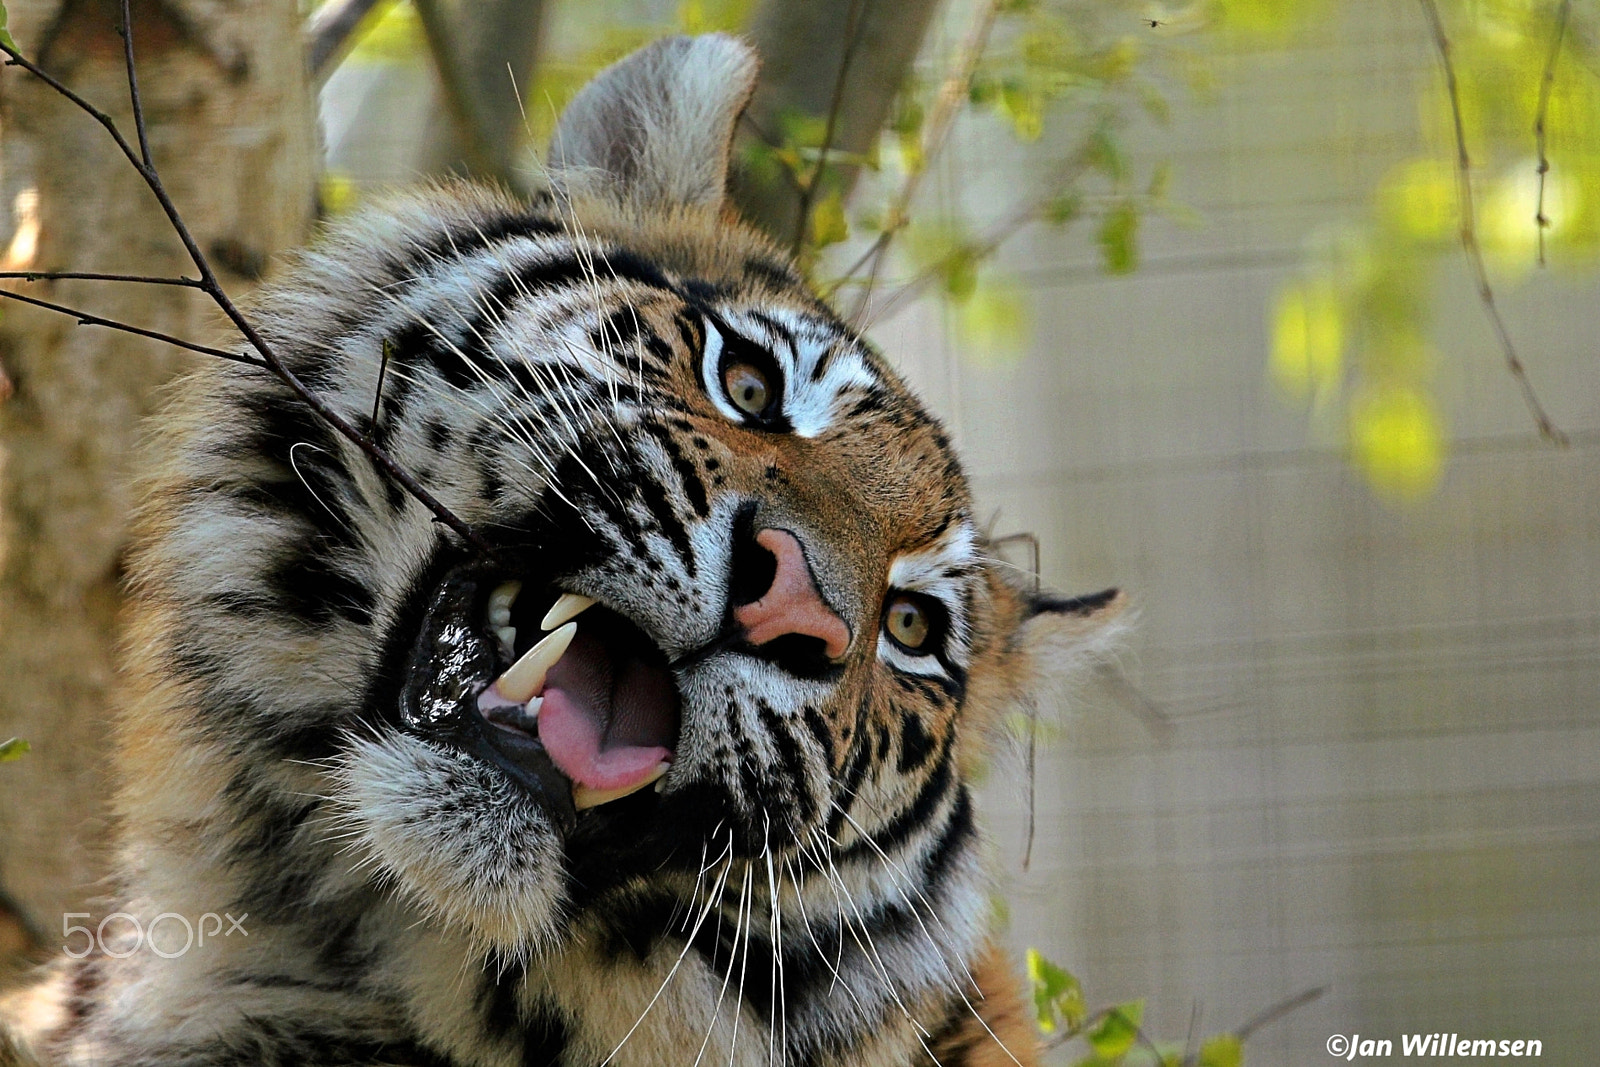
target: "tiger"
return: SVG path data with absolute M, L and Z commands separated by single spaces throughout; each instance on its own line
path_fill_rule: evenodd
M 1023 986 L 1001 944 L 973 788 L 1006 718 L 1047 704 L 1063 678 L 1114 643 L 1125 597 L 1039 594 L 1003 565 L 982 527 L 950 437 L 880 354 L 819 297 L 790 256 L 737 217 L 727 195 L 734 128 L 754 89 L 759 59 L 738 37 L 716 34 L 658 40 L 597 74 L 561 112 L 532 198 L 459 182 L 400 193 L 333 222 L 250 301 L 249 318 L 289 369 L 472 533 L 465 537 L 270 374 L 218 360 L 191 373 L 157 426 L 129 570 L 126 668 L 114 730 L 118 856 L 104 922 L 6 1011 L 12 1062 L 179 1067 L 388 1064 L 422 1067 L 741 1065 L 1032 1067 L 1044 1054 Z

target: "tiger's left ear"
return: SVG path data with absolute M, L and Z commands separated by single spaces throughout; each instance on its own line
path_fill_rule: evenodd
M 597 195 L 646 207 L 719 206 L 724 199 L 734 126 L 754 90 L 759 63 L 753 48 L 733 36 L 717 33 L 694 37 L 678 36 L 661 39 L 604 69 L 565 108 L 551 143 L 548 162 L 556 189 L 570 196 Z

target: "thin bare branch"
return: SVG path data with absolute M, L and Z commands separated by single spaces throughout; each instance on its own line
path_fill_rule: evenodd
M 188 350 L 263 369 L 269 369 L 265 361 L 250 356 L 196 344 L 160 332 L 148 330 L 115 320 L 107 319 L 81 310 L 23 295 L 0 287 L 0 297 L 31 305 L 72 317 L 81 325 L 98 326 L 157 340 Z
M 1547 59 L 1543 69 L 1533 130 L 1536 138 L 1538 187 L 1535 218 L 1538 241 L 1537 263 L 1542 267 L 1546 265 L 1546 232 L 1551 222 L 1544 212 L 1546 180 L 1550 167 L 1547 151 L 1547 116 L 1555 78 L 1555 67 L 1561 51 L 1571 10 L 1571 0 L 1563 0 L 1556 15 L 1556 25 Z
M 859 314 L 864 323 L 863 328 L 868 329 L 885 321 L 909 301 L 919 295 L 950 266 L 956 255 L 970 256 L 975 261 L 986 259 L 1025 226 L 1041 218 L 1050 204 L 1074 185 L 1087 168 L 1086 153 L 1080 152 L 1068 165 L 1046 192 L 994 224 L 977 240 L 960 248 L 955 252 L 929 265 L 885 295 L 876 307 L 863 305 Z
M 185 277 L 173 278 L 167 277 L 81 272 L 4 271 L 0 273 L 0 279 L 11 279 L 32 282 L 64 280 L 87 280 L 184 287 L 203 289 L 203 284 L 198 280 Z
M 320 82 L 333 69 L 335 58 L 342 53 L 362 21 L 380 3 L 387 3 L 391 0 L 334 0 L 320 7 L 313 17 L 307 30 L 307 70 L 313 81 Z
M 1541 435 L 1556 444 L 1566 446 L 1567 438 L 1554 424 L 1545 411 L 1535 392 L 1498 308 L 1477 234 L 1471 180 L 1471 164 L 1450 40 L 1446 32 L 1435 0 L 1418 0 L 1427 19 L 1444 74 L 1454 128 L 1459 211 L 1461 215 L 1460 239 L 1477 288 L 1479 299 L 1499 341 L 1508 370 L 1517 384 Z
M 121 23 L 117 31 L 123 42 L 125 65 L 129 87 L 129 91 L 139 145 L 141 161 L 145 170 L 153 170 L 154 164 L 148 140 L 147 130 L 143 120 L 143 111 L 139 85 L 134 60 L 131 15 L 131 5 L 125 0 L 121 5 Z
M 386 337 L 381 343 L 381 358 L 377 383 L 374 393 L 373 405 L 371 415 L 372 434 L 376 434 L 381 413 L 381 407 L 385 382 L 388 368 L 392 355 L 392 344 Z
M 828 154 L 833 142 L 852 60 L 860 43 L 862 23 L 862 6 L 871 0 L 852 0 L 846 23 L 846 41 L 826 118 L 824 132 L 816 164 L 809 179 L 802 184 L 791 255 L 798 258 L 803 248 L 816 195 L 826 171 Z
M 1038 705 L 1030 705 L 1028 715 L 1028 742 L 1026 756 L 1026 772 L 1028 784 L 1027 813 L 1022 868 L 1025 872 L 1030 869 L 1036 833 L 1038 724 Z M 1040 592 L 1041 552 L 1038 537 L 1031 532 L 1025 531 L 996 538 L 991 543 L 991 549 L 998 550 L 1006 544 L 1021 543 L 1027 547 L 1029 554 L 1027 572 L 1029 576 L 1029 592 L 1036 596 Z
M 1331 987 L 1324 985 L 1308 989 L 1271 1006 L 1259 1013 L 1233 1032 L 1241 1043 L 1245 1041 L 1257 1031 L 1323 996 Z
M 264 365 L 322 420 L 363 451 L 379 467 L 472 547 L 486 555 L 494 551 L 486 541 L 439 501 L 391 457 L 318 397 L 283 363 L 272 348 L 229 297 L 169 195 L 155 166 L 134 149 L 108 114 L 101 111 L 11 47 L 0 42 L 0 49 L 8 58 L 8 65 L 20 66 L 75 105 L 105 129 L 151 191 L 199 273 L 199 289 L 206 293 L 256 352 Z M 149 145 L 145 119 L 138 88 L 129 0 L 120 0 L 120 10 L 134 124 L 141 147 Z M 155 338 L 193 350 L 240 362 L 238 355 L 185 342 L 111 320 L 103 319 L 8 292 L 2 295 L 79 317 L 80 321 Z
M 884 257 L 894 238 L 909 220 L 909 208 L 924 177 L 941 151 L 962 103 L 967 97 L 979 62 L 987 49 L 1001 6 L 1001 0 L 984 0 L 983 5 L 950 73 L 942 83 L 932 111 L 925 123 L 919 159 L 885 212 L 883 228 L 875 241 L 844 277 L 849 278 L 864 267 L 870 268 L 867 283 L 847 318 L 853 322 L 857 321 L 868 305 Z
M 1201 1002 L 1196 998 L 1192 1003 L 1189 1025 L 1184 1044 L 1184 1054 L 1181 1062 L 1186 1067 L 1197 1063 L 1200 1044 L 1200 1024 L 1202 1013 Z

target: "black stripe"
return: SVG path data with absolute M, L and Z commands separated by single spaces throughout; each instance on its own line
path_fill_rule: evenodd
M 836 758 L 835 740 L 820 712 L 813 706 L 807 705 L 804 709 L 803 718 L 806 725 L 824 754 L 825 767 L 833 768 Z
M 957 796 L 940 837 L 929 851 L 922 864 L 924 896 L 932 901 L 940 894 L 951 871 L 955 857 L 975 839 L 977 833 L 973 805 L 969 788 L 964 784 L 959 787 Z
M 520 1028 L 521 1018 L 519 995 L 526 979 L 526 966 L 518 961 L 491 950 L 484 959 L 481 970 L 481 983 L 477 993 L 476 1004 L 484 1029 L 496 1039 L 503 1040 L 516 1034 Z
M 920 716 L 911 711 L 902 709 L 901 716 L 902 724 L 898 765 L 900 773 L 905 774 L 925 763 L 933 750 L 934 740 L 923 725 Z
M 661 530 L 679 554 L 687 575 L 691 579 L 696 576 L 697 568 L 693 550 L 686 528 L 663 487 L 646 471 L 638 470 L 633 487 Z
M 764 699 L 757 698 L 755 703 L 758 714 L 777 750 L 785 780 L 792 785 L 795 811 L 781 813 L 777 837 L 778 841 L 793 840 L 799 828 L 810 825 L 816 814 L 816 802 L 806 784 L 808 779 L 802 752 L 788 726 Z
M 463 231 L 445 230 L 431 240 L 419 242 L 408 249 L 404 257 L 395 259 L 389 264 L 394 273 L 413 281 L 425 274 L 446 269 L 453 261 L 469 256 L 492 245 L 512 239 L 558 236 L 566 232 L 557 220 L 545 216 L 522 212 L 492 216 Z
M 262 578 L 273 595 L 276 608 L 311 627 L 325 627 L 337 618 L 362 626 L 370 624 L 376 603 L 375 594 L 321 555 L 327 547 L 319 538 L 310 537 L 289 548 L 289 557 L 272 567 Z
M 744 266 L 745 272 L 753 278 L 762 281 L 775 288 L 792 288 L 802 286 L 803 282 L 794 272 L 783 264 L 757 257 L 746 258 Z
M 705 487 L 693 462 L 687 458 L 679 448 L 676 440 L 669 431 L 658 423 L 647 421 L 640 424 L 641 428 L 660 443 L 674 469 L 678 475 L 685 495 L 696 516 L 703 519 L 709 515 L 709 503 Z
M 948 793 L 954 780 L 951 735 L 947 734 L 941 746 L 935 767 L 911 804 L 905 808 L 884 828 L 872 836 L 883 852 L 891 852 L 899 848 L 916 832 L 926 826 L 934 810 Z M 863 837 L 852 844 L 842 854 L 851 859 L 876 851 Z
M 855 797 L 865 776 L 870 761 L 871 743 L 868 731 L 860 727 L 858 722 L 851 761 L 836 793 L 840 801 L 829 821 L 828 830 L 830 836 L 837 838 L 843 829 L 848 808 Z

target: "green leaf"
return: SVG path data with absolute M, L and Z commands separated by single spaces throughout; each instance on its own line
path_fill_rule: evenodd
M 1172 171 L 1171 164 L 1163 160 L 1154 170 L 1147 188 L 1147 195 L 1150 199 L 1158 201 L 1164 200 L 1171 183 Z
M 1101 124 L 1090 134 L 1086 146 L 1086 159 L 1089 166 L 1102 172 L 1114 181 L 1120 183 L 1126 175 L 1127 167 L 1120 147 L 1116 141 L 1111 128 L 1106 124 Z
M 938 270 L 947 295 L 957 302 L 968 299 L 976 289 L 978 264 L 970 249 L 963 246 L 955 249 L 939 264 Z
M 835 190 L 816 204 L 811 216 L 811 235 L 813 247 L 820 249 L 846 240 L 849 236 L 849 226 L 845 215 L 840 192 Z
M 1069 191 L 1052 198 L 1045 204 L 1042 213 L 1044 220 L 1054 225 L 1065 225 L 1075 220 L 1081 212 L 1081 198 L 1077 193 Z
M 1123 1055 L 1133 1047 L 1138 1035 L 1144 1004 L 1143 1000 L 1137 1000 L 1110 1008 L 1095 1027 L 1088 1032 L 1087 1039 L 1097 1055 L 1109 1059 Z
M 1124 201 L 1109 212 L 1104 218 L 1097 238 L 1101 248 L 1105 270 L 1112 274 L 1127 274 L 1136 269 L 1138 261 L 1137 234 L 1139 219 L 1137 208 L 1133 203 Z
M 31 750 L 30 744 L 25 740 L 14 737 L 0 744 L 0 763 L 13 761 L 19 759 Z M 3 8 L 0 8 L 0 15 L 3 15 Z
M 1079 981 L 1069 972 L 1045 958 L 1035 949 L 1029 948 L 1026 958 L 1028 974 L 1032 991 L 1038 1027 L 1045 1033 L 1054 1032 L 1058 1025 L 1058 1017 L 1068 1030 L 1076 1030 L 1082 1022 L 1085 1010 L 1082 990 Z
M 1232 1034 L 1220 1034 L 1205 1041 L 1201 1046 L 1198 1063 L 1200 1067 L 1243 1067 L 1244 1062 L 1242 1044 L 1239 1038 Z
M 7 27 L 7 12 L 3 0 L 0 0 L 0 44 L 14 51 L 18 50 L 16 43 L 9 33 Z

